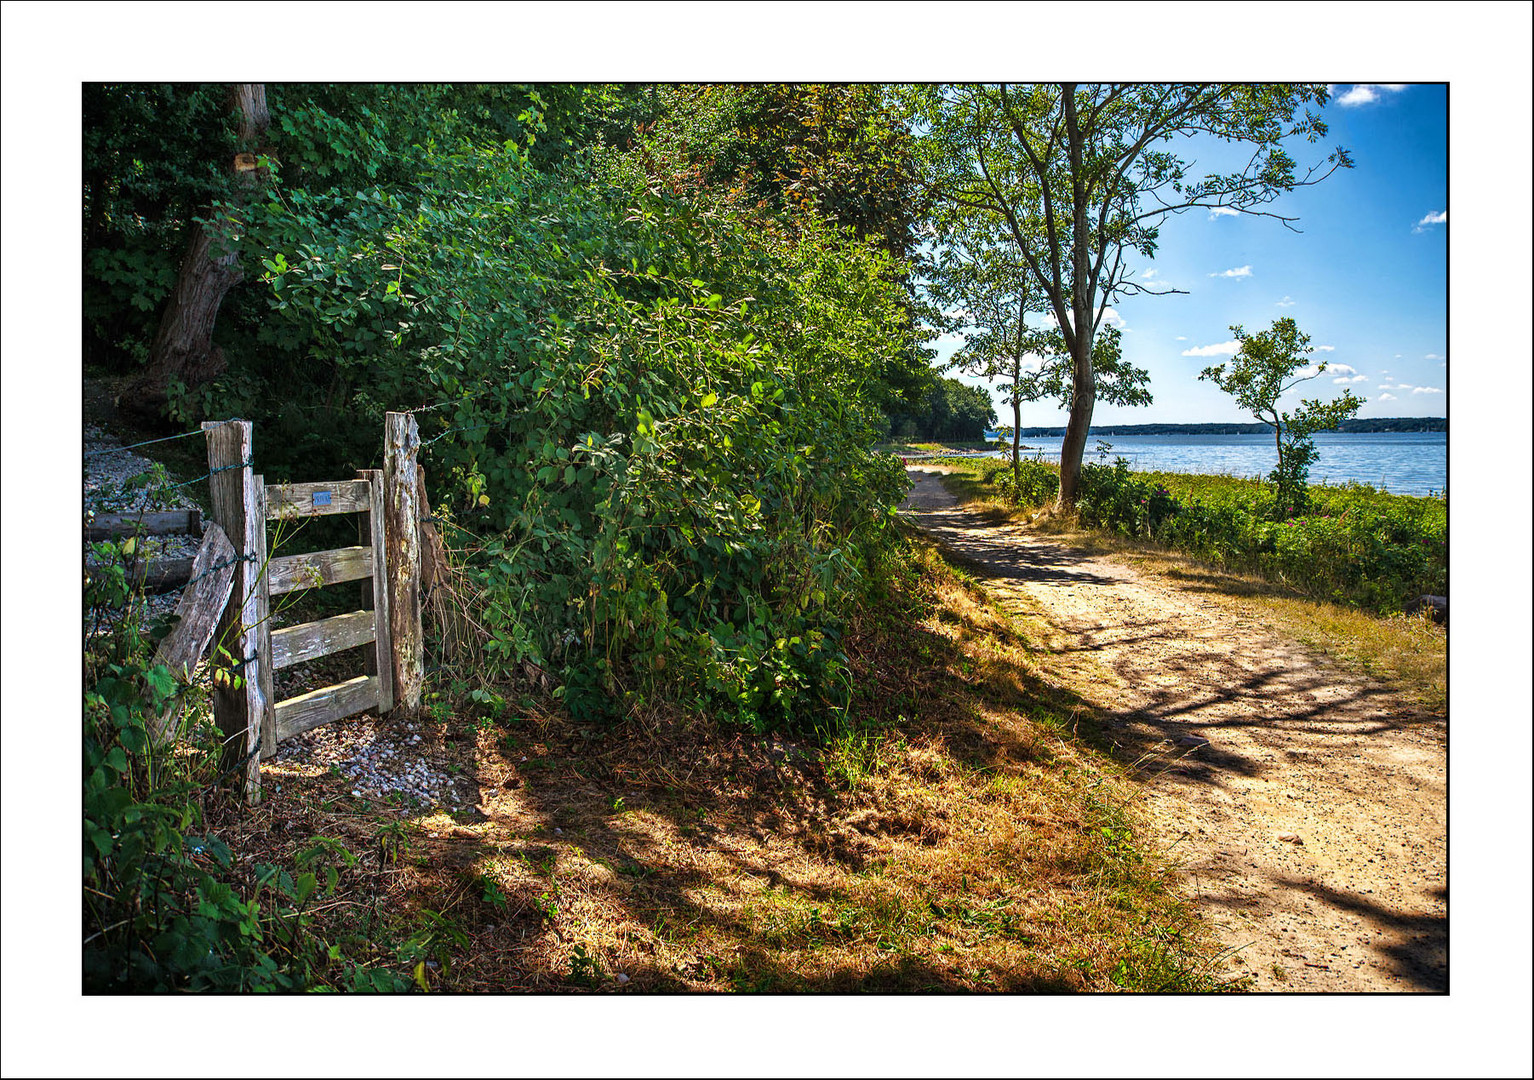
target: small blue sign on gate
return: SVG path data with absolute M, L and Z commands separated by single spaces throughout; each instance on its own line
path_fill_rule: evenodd
M 327 491 L 318 491 L 313 493 L 312 500 L 313 506 L 318 507 L 331 505 L 331 492 Z

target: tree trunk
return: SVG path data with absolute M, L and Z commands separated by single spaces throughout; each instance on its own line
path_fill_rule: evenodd
M 190 389 L 221 375 L 226 365 L 222 350 L 212 341 L 217 314 L 229 289 L 242 280 L 238 244 L 241 222 L 238 210 L 218 210 L 211 207 L 204 209 L 205 224 L 195 224 L 173 288 L 152 345 L 148 370 L 122 393 L 118 405 L 140 413 L 158 415 L 168 403 L 169 384 L 175 380 Z M 232 188 L 236 199 L 260 190 L 266 177 L 256 151 L 270 123 L 263 84 L 236 84 L 231 91 L 230 109 L 238 116 L 238 151 L 231 164 Z
M 1090 360 L 1090 323 L 1087 331 L 1077 333 L 1077 348 L 1071 351 L 1086 350 L 1086 359 L 1073 355 L 1074 378 L 1070 415 L 1061 451 L 1060 486 L 1057 507 L 1063 510 L 1074 508 L 1078 498 L 1081 468 L 1095 403 L 1095 381 Z
M 1021 396 L 1015 392 L 1012 398 L 1012 404 L 1014 420 L 1013 430 L 1012 463 L 1014 479 L 1014 492 L 1018 491 L 1017 487 L 1020 483 L 1020 430 Z M 1014 388 L 1018 381 L 1015 377 L 1014 382 Z
M 1095 334 L 1094 311 L 1095 289 L 1090 265 L 1089 202 L 1086 184 L 1083 137 L 1077 123 L 1074 100 L 1075 84 L 1062 84 L 1062 104 L 1066 122 L 1072 189 L 1072 333 L 1066 332 L 1073 361 L 1073 389 L 1069 420 L 1061 451 L 1061 479 L 1057 507 L 1062 510 L 1072 510 L 1077 502 L 1082 459 L 1095 403 L 1095 376 L 1092 363 L 1092 347 Z

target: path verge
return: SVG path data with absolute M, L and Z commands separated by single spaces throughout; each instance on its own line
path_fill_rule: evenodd
M 1230 972 L 1251 974 L 1260 990 L 1347 991 L 1443 991 L 1447 989 L 1446 725 L 1400 695 L 1275 632 L 1254 614 L 1243 614 L 1195 590 L 1156 580 L 1114 560 L 1041 539 L 1016 525 L 988 523 L 961 508 L 933 470 L 911 469 L 914 487 L 903 508 L 910 519 L 985 577 L 988 588 L 1039 644 L 1054 677 L 1100 709 L 1104 737 L 1137 772 L 1150 818 L 1159 826 L 1163 843 L 1183 867 L 1190 899 L 1233 954 Z

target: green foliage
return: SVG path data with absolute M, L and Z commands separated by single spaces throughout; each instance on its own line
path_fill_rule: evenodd
M 669 182 L 707 187 L 760 214 L 793 235 L 805 224 L 819 221 L 851 229 L 856 238 L 889 256 L 881 276 L 904 290 L 897 297 L 900 348 L 887 352 L 866 392 L 887 413 L 915 404 L 932 386 L 931 354 L 917 328 L 917 307 L 908 278 L 919 259 L 917 232 L 923 205 L 914 163 L 915 142 L 887 86 L 837 84 L 766 84 L 751 86 L 678 86 L 653 88 L 652 119 L 634 145 L 630 161 L 651 170 L 659 160 L 668 160 Z
M 903 486 L 898 465 L 867 450 L 884 425 L 882 406 L 931 386 L 906 283 L 911 242 L 909 138 L 876 87 L 270 86 L 270 188 L 242 214 L 245 284 L 230 291 L 217 326 L 230 369 L 212 384 L 170 391 L 178 420 L 235 414 L 255 418 L 262 470 L 273 481 L 323 479 L 373 465 L 384 411 L 418 407 L 433 498 L 454 543 L 475 549 L 468 573 L 492 679 L 532 662 L 562 675 L 566 700 L 578 715 L 614 715 L 629 694 L 665 684 L 710 699 L 755 727 L 836 710 L 844 694 L 843 613 L 891 551 L 890 509 Z M 181 172 L 224 169 L 222 142 L 175 143 L 146 109 L 127 115 L 128 90 L 101 91 L 143 146 L 171 153 Z M 223 95 L 208 90 L 182 119 L 224 133 Z M 155 249 L 173 259 L 184 239 L 185 217 L 166 218 Z M 103 266 L 115 285 L 157 280 L 142 267 Z M 217 195 L 216 177 L 181 200 L 193 209 Z
M 1015 505 L 1038 506 L 1052 501 L 1058 493 L 1059 485 L 1058 468 L 1036 459 L 1019 459 L 1015 468 L 995 474 L 995 482 L 1004 495 Z
M 83 704 L 83 981 L 86 992 L 123 993 L 172 990 L 229 992 L 299 990 L 326 986 L 363 990 L 404 989 L 397 975 L 355 961 L 316 934 L 311 912 L 317 903 L 336 894 L 342 872 L 356 860 L 338 841 L 322 837 L 296 858 L 295 874 L 273 866 L 257 866 L 249 888 L 229 846 L 203 827 L 202 806 L 219 779 L 217 735 L 206 722 L 182 724 L 179 754 L 150 742 L 154 719 L 179 704 L 183 715 L 205 716 L 206 689 L 182 684 L 165 666 L 151 664 L 150 651 L 167 626 L 141 631 L 142 601 L 128 586 L 122 544 L 96 544 L 93 553 L 101 565 L 86 578 L 85 690 Z
M 903 439 L 927 439 L 946 442 L 983 442 L 985 430 L 996 421 L 996 415 L 989 392 L 983 387 L 968 386 L 957 379 L 944 377 L 938 380 L 917 409 L 895 413 L 891 418 L 890 436 Z
M 1084 523 L 1148 539 L 1235 569 L 1256 571 L 1316 597 L 1383 613 L 1398 612 L 1409 599 L 1424 594 L 1446 594 L 1448 585 L 1447 504 L 1443 499 L 1390 495 L 1364 485 L 1307 487 L 1305 512 L 1277 503 L 1273 490 L 1251 481 L 1167 473 L 1133 474 L 1122 457 L 1112 466 L 1089 464 L 1083 467 L 1082 496 L 1078 509 Z
M 1293 318 L 1276 319 L 1271 328 L 1250 337 L 1239 325 L 1230 328 L 1241 345 L 1232 361 L 1205 368 L 1200 376 L 1234 397 L 1241 408 L 1274 428 L 1279 463 L 1270 475 L 1275 494 L 1275 513 L 1286 516 L 1309 509 L 1307 481 L 1309 469 L 1316 456 L 1312 434 L 1337 428 L 1342 421 L 1353 417 L 1365 402 L 1346 390 L 1334 401 L 1304 400 L 1295 411 L 1279 411 L 1278 400 L 1300 383 L 1319 376 L 1328 367 L 1324 361 L 1296 377 L 1312 350 L 1308 336 L 1299 331 Z
M 808 209 L 798 210 L 790 229 L 734 189 L 711 186 L 687 156 L 660 139 L 548 176 L 534 169 L 525 147 L 464 141 L 425 148 L 410 195 L 375 186 L 348 197 L 289 189 L 252 219 L 248 243 L 260 249 L 271 300 L 269 332 L 293 337 L 352 387 L 350 416 L 375 434 L 384 408 L 420 402 L 426 463 L 441 489 L 436 501 L 466 533 L 483 538 L 472 572 L 490 672 L 515 673 L 525 659 L 564 673 L 564 700 L 577 715 L 610 715 L 623 707 L 623 694 L 665 682 L 702 694 L 755 727 L 835 709 L 845 694 L 840 613 L 894 543 L 889 510 L 902 488 L 897 464 L 869 453 L 884 376 L 911 345 L 898 277 L 887 255 Z
M 220 166 L 233 151 L 233 133 L 228 120 L 224 88 L 206 84 L 137 84 L 86 84 L 82 87 L 83 135 L 83 279 L 82 309 L 86 363 L 129 370 L 146 360 L 164 299 L 175 282 L 187 227 L 198 211 L 227 190 Z

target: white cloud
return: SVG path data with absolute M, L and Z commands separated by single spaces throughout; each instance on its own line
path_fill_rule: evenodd
M 1442 355 L 1436 354 L 1426 354 L 1424 357 L 1425 360 L 1437 360 L 1441 361 L 1445 359 Z
M 1350 384 L 1364 381 L 1368 381 L 1366 376 L 1360 374 L 1350 377 L 1341 377 L 1333 379 L 1334 384 Z
M 1316 351 L 1330 352 L 1335 350 L 1335 346 L 1329 345 L 1318 345 L 1314 347 Z
M 1294 306 L 1295 303 L 1290 296 L 1286 295 L 1281 300 L 1276 302 L 1276 306 L 1285 307 Z
M 1229 216 L 1240 216 L 1239 211 L 1224 206 L 1209 207 L 1209 216 L 1208 220 L 1215 220 L 1220 217 Z
M 1337 104 L 1346 107 L 1354 107 L 1372 103 L 1379 100 L 1381 96 L 1380 91 L 1393 93 L 1398 92 L 1404 88 L 1405 84 L 1354 84 L 1351 89 L 1339 96 L 1335 100 Z
M 1337 98 L 1337 104 L 1344 106 L 1356 106 L 1373 102 L 1377 100 L 1378 96 L 1368 84 L 1359 84 Z
M 1376 400 L 1381 402 L 1398 400 L 1395 395 L 1388 393 L 1381 393 Z
M 1226 355 L 1232 356 L 1240 349 L 1240 342 L 1233 340 L 1224 343 L 1191 348 L 1183 351 L 1181 355 L 1192 357 L 1208 357 Z
M 1228 269 L 1222 272 L 1215 273 L 1211 273 L 1207 276 L 1213 277 L 1230 278 L 1243 278 L 1252 276 L 1252 269 L 1250 265 L 1246 265 L 1241 267 Z
M 1412 394 L 1440 394 L 1444 392 L 1441 388 L 1423 386 L 1419 386 L 1412 389 Z
M 1150 280 L 1156 277 L 1158 273 L 1157 268 L 1150 268 L 1145 271 L 1142 276 L 1146 280 Z
M 1177 335 L 1174 340 L 1179 341 L 1185 341 L 1189 339 L 1184 335 Z
M 1446 224 L 1447 220 L 1447 210 L 1431 212 L 1418 221 L 1413 229 L 1413 233 L 1420 233 L 1425 231 L 1433 225 Z
M 1341 374 L 1357 374 L 1357 369 L 1347 364 L 1328 364 L 1328 370 L 1334 373 Z
M 1107 324 L 1115 327 L 1121 330 L 1125 328 L 1127 324 L 1123 318 L 1119 315 L 1115 309 L 1110 306 L 1104 311 L 1103 321 Z
M 1414 385 L 1410 384 L 1394 383 L 1387 382 L 1381 384 L 1381 389 L 1386 390 L 1412 390 Z

